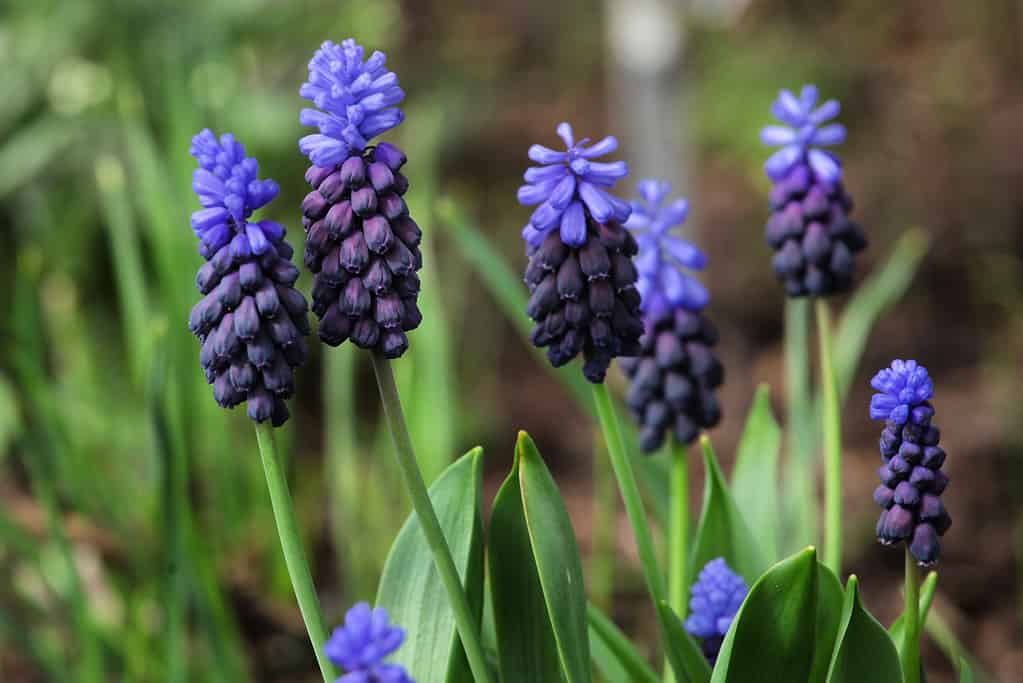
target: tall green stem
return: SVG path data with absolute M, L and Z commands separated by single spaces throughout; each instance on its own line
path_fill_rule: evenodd
M 796 545 L 815 544 L 819 542 L 817 538 L 817 497 L 815 487 L 814 439 L 815 429 L 810 388 L 810 351 L 809 336 L 810 308 L 808 300 L 788 298 L 785 304 L 784 346 L 788 448 L 787 479 L 792 490 L 787 498 L 794 503 L 789 510 L 788 518 L 795 525 L 794 536 Z
M 338 675 L 327 657 L 324 648 L 326 640 L 324 622 L 301 539 L 292 501 L 285 476 L 281 468 L 272 428 L 267 421 L 255 425 L 258 445 L 270 495 L 273 512 L 286 563 L 299 606 L 325 683 L 332 683 Z
M 601 438 L 597 437 L 594 449 L 594 456 L 592 465 L 593 487 L 593 525 L 592 538 L 593 550 L 591 554 L 589 575 L 586 580 L 590 589 L 591 601 L 609 614 L 612 604 L 616 547 L 617 506 L 618 502 L 614 476 L 609 462 L 604 456 L 604 448 Z
M 920 582 L 917 564 L 907 547 L 905 553 L 905 643 L 901 656 L 905 683 L 920 683 L 921 679 L 920 654 L 920 635 L 921 631 L 920 622 L 919 589 Z
M 453 610 L 460 639 L 468 659 L 471 671 L 477 683 L 490 683 L 490 676 L 479 635 L 478 624 L 471 610 L 463 587 L 418 465 L 406 424 L 398 392 L 390 364 L 380 352 L 372 352 L 371 357 L 385 413 L 396 448 L 396 457 L 415 512 L 422 528 Z
M 824 442 L 825 464 L 825 496 L 826 514 L 825 563 L 837 576 L 841 576 L 842 544 L 842 511 L 841 424 L 839 412 L 839 397 L 833 364 L 830 310 L 826 300 L 819 297 L 816 301 L 816 313 L 819 341 L 821 375 L 820 379 L 823 404 L 822 413 L 822 431 Z
M 661 615 L 660 605 L 665 602 L 666 594 L 663 577 L 659 568 L 650 527 L 632 466 L 626 451 L 619 426 L 610 397 L 603 383 L 592 385 L 597 412 L 619 488 L 636 541 L 640 560 L 646 583 L 656 614 Z M 666 626 L 661 622 L 662 636 Z
M 669 605 L 680 618 L 685 618 L 688 596 L 689 525 L 688 468 L 687 446 L 672 438 L 669 447 L 671 461 L 671 487 L 669 541 L 667 545 L 669 550 Z M 664 668 L 664 683 L 673 683 L 675 679 L 674 673 L 670 666 Z

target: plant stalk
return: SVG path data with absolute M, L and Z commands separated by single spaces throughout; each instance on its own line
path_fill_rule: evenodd
M 477 683 L 490 683 L 490 676 L 480 639 L 478 624 L 469 606 L 467 598 L 416 459 L 404 416 L 397 388 L 389 361 L 380 352 L 374 351 L 371 356 L 384 410 L 395 445 L 396 457 L 415 512 L 434 558 L 435 563 L 454 613 L 457 629 L 474 678 Z
M 669 446 L 671 477 L 671 511 L 668 548 L 669 552 L 669 604 L 678 617 L 684 620 L 687 608 L 689 580 L 688 573 L 689 549 L 689 494 L 688 459 L 687 446 L 672 437 Z M 664 668 L 664 683 L 674 683 L 675 679 L 674 673 L 670 665 Z
M 656 614 L 662 613 L 660 607 L 667 597 L 663 577 L 660 571 L 649 523 L 631 463 L 626 452 L 620 429 L 610 397 L 604 383 L 591 385 L 597 412 L 619 488 L 636 541 L 640 560 L 646 583 Z M 662 639 L 666 629 L 665 624 L 661 623 Z
M 292 501 L 285 476 L 281 468 L 272 426 L 267 422 L 255 424 L 257 439 L 279 537 L 288 570 L 303 619 L 321 672 L 325 683 L 333 683 L 337 677 L 337 673 L 325 653 L 324 646 L 326 639 L 324 622 L 300 535 Z
M 593 486 L 593 533 L 589 575 L 587 578 L 592 602 L 607 613 L 611 612 L 613 597 L 614 569 L 616 553 L 616 536 L 618 501 L 614 475 L 609 462 L 604 456 L 602 439 L 598 436 L 595 440 L 592 468 Z
M 918 567 L 907 546 L 905 550 L 905 646 L 901 654 L 905 683 L 920 683 L 921 679 L 920 654 L 920 619 L 919 590 L 920 580 Z
M 791 488 L 791 501 L 798 501 L 791 508 L 787 521 L 794 526 L 795 543 L 799 545 L 818 544 L 818 507 L 815 484 L 814 439 L 816 428 L 810 391 L 809 361 L 810 357 L 808 333 L 810 306 L 805 299 L 786 298 L 784 315 L 785 319 L 784 346 L 788 450 L 787 479 Z
M 825 477 L 826 534 L 824 551 L 825 563 L 837 576 L 841 577 L 842 545 L 842 499 L 841 424 L 839 410 L 839 397 L 833 362 L 830 309 L 827 301 L 819 297 L 816 301 L 816 314 L 818 331 L 821 375 L 820 379 L 822 399 L 822 432 L 824 441 Z

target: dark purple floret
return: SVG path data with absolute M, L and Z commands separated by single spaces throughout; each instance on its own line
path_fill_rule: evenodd
M 198 271 L 196 283 L 203 296 L 190 313 L 189 328 L 201 342 L 200 361 L 217 403 L 228 409 L 246 401 L 248 416 L 259 423 L 269 419 L 275 427 L 287 421 L 289 414 L 285 401 L 294 391 L 293 369 L 303 364 L 308 351 L 303 337 L 309 333 L 306 298 L 293 286 L 299 273 L 290 260 L 294 251 L 284 239 L 285 227 L 270 221 L 249 222 L 252 212 L 275 198 L 278 188 L 272 180 L 258 180 L 258 162 L 245 154 L 245 148 L 228 133 L 218 140 L 208 128 L 193 138 L 191 152 L 201 167 L 194 172 L 193 186 L 204 208 L 192 214 L 192 226 L 200 240 L 200 252 L 207 261 Z
M 404 643 L 405 633 L 401 627 L 390 625 L 387 611 L 382 608 L 371 609 L 367 603 L 358 603 L 346 613 L 344 626 L 337 627 L 323 647 L 327 657 L 346 672 L 337 683 L 416 683 L 401 665 L 384 661 Z
M 582 353 L 584 359 L 583 373 L 590 382 L 602 383 L 612 358 L 637 354 L 643 327 L 639 312 L 640 296 L 636 288 L 637 272 L 632 259 L 639 249 L 634 238 L 622 225 L 632 211 L 629 204 L 605 192 L 628 171 L 624 162 L 603 163 L 592 160 L 617 149 L 617 142 L 612 136 L 588 146 L 588 138 L 576 143 L 570 126 L 564 122 L 556 128 L 568 151 L 558 152 L 536 144 L 530 148 L 529 157 L 542 166 L 529 168 L 525 174 L 526 184 L 519 189 L 518 198 L 523 205 L 539 205 L 523 232 L 529 263 L 524 277 L 531 293 L 527 313 L 536 323 L 531 338 L 536 347 L 547 348 L 549 361 L 558 368 Z
M 703 429 L 714 427 L 719 421 L 722 413 L 714 390 L 723 382 L 723 367 L 712 352 L 718 338 L 717 329 L 701 312 L 710 300 L 706 289 L 682 268 L 703 269 L 706 257 L 695 245 L 669 231 L 684 222 L 688 209 L 686 200 L 664 201 L 670 192 L 670 184 L 646 179 L 640 183 L 640 193 L 644 201 L 633 202 L 633 214 L 625 226 L 638 234 L 641 304 L 645 326 L 640 352 L 636 357 L 620 359 L 619 364 L 631 382 L 626 402 L 641 426 L 640 447 L 646 453 L 656 452 L 670 432 L 681 443 L 692 443 Z
M 410 183 L 400 170 L 407 161 L 404 152 L 385 141 L 368 147 L 369 139 L 399 124 L 403 117 L 396 105 L 405 97 L 394 74 L 384 68 L 385 56 L 377 51 L 364 63 L 362 47 L 348 39 L 339 46 L 327 41 L 309 64 L 309 80 L 300 91 L 321 110 L 303 109 L 301 120 L 304 125 L 319 126 L 321 133 L 303 137 L 299 146 L 313 163 L 305 177 L 313 189 L 302 202 L 303 222 L 307 234 L 304 262 L 314 274 L 312 309 L 320 320 L 319 338 L 334 347 L 349 339 L 360 348 L 376 349 L 389 358 L 398 358 L 409 347 L 406 334 L 422 322 L 417 302 L 420 285 L 417 272 L 422 266 L 421 231 L 409 213 L 403 197 Z
M 939 445 L 940 431 L 930 423 L 935 411 L 929 401 L 933 395 L 933 383 L 925 368 L 914 361 L 894 360 L 889 368 L 882 369 L 871 381 L 872 388 L 880 392 L 872 397 L 870 413 L 872 419 L 885 420 L 886 424 L 879 442 L 883 464 L 879 471 L 881 483 L 874 492 L 874 500 L 883 509 L 877 525 L 878 540 L 887 546 L 906 541 L 911 553 L 921 566 L 932 566 L 940 557 L 940 539 L 951 525 L 951 519 L 941 500 L 941 495 L 949 483 L 948 476 L 941 470 L 946 454 Z
M 724 638 L 734 618 L 748 593 L 748 587 L 742 577 L 732 571 L 723 558 L 717 558 L 706 564 L 692 588 L 690 603 L 690 616 L 686 619 L 684 627 L 687 632 L 700 640 L 705 655 L 712 665 L 715 662 Z
M 765 168 L 773 184 L 770 196 L 771 215 L 766 228 L 767 243 L 775 252 L 773 266 L 789 297 L 824 296 L 845 291 L 851 286 L 854 272 L 854 254 L 866 247 L 866 239 L 861 226 L 849 218 L 854 204 L 842 185 L 841 163 L 836 156 L 813 146 L 840 144 L 845 138 L 845 128 L 839 124 L 822 125 L 839 113 L 839 103 L 832 99 L 817 107 L 818 95 L 815 86 L 805 86 L 799 98 L 783 89 L 771 109 L 775 116 L 786 125 L 769 125 L 761 131 L 764 144 L 782 147 L 767 161 Z

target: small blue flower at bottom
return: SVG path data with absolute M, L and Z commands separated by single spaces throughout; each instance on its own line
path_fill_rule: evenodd
M 724 558 L 718 558 L 710 561 L 705 565 L 691 591 L 690 607 L 691 613 L 683 626 L 688 633 L 701 639 L 705 656 L 711 663 L 715 662 L 725 635 L 748 592 L 748 587 L 743 578 L 731 570 Z
M 336 683 L 416 683 L 401 665 L 382 661 L 404 643 L 406 633 L 401 627 L 390 625 L 387 611 L 382 608 L 373 609 L 365 602 L 354 605 L 346 614 L 344 625 L 336 628 L 323 648 L 327 656 L 334 664 L 344 669 L 346 673 L 338 679 Z

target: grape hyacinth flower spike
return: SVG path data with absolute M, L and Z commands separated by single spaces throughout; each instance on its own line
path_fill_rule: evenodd
M 416 683 L 401 665 L 383 661 L 403 644 L 405 637 L 404 629 L 390 624 L 387 611 L 382 608 L 371 609 L 367 603 L 358 603 L 346 613 L 344 626 L 337 627 L 323 648 L 332 662 L 347 672 L 339 678 L 336 683 Z
M 726 634 L 748 592 L 748 587 L 742 577 L 732 571 L 723 558 L 718 558 L 708 562 L 701 571 L 698 579 L 693 586 L 690 602 L 691 613 L 684 623 L 685 630 L 693 636 L 700 639 L 704 654 L 711 664 L 715 662 Z
M 761 138 L 765 145 L 781 147 L 766 162 L 765 169 L 773 185 L 770 195 L 771 215 L 766 228 L 767 243 L 775 250 L 773 266 L 789 297 L 825 296 L 845 291 L 851 286 L 854 270 L 854 255 L 867 245 L 862 227 L 849 218 L 854 203 L 843 187 L 841 162 L 835 154 L 818 148 L 840 144 L 846 137 L 845 127 L 837 123 L 825 124 L 839 114 L 840 104 L 835 100 L 829 100 L 818 106 L 818 92 L 815 86 L 805 85 L 798 98 L 789 90 L 782 90 L 772 106 L 772 114 L 784 125 L 769 125 L 762 129 Z
M 871 381 L 871 386 L 880 393 L 874 394 L 870 406 L 870 419 L 886 421 L 879 441 L 883 464 L 879 471 L 881 483 L 874 492 L 874 500 L 883 508 L 877 526 L 877 540 L 886 545 L 907 544 L 910 553 L 920 566 L 933 566 L 940 558 L 940 538 L 951 527 L 951 519 L 940 498 L 950 480 L 941 468 L 945 460 L 945 451 L 939 446 L 940 430 L 931 423 L 935 412 L 930 400 L 933 396 L 933 383 L 926 369 L 913 360 L 894 360 L 890 366 L 879 371 Z
M 294 250 L 284 239 L 285 227 L 270 220 L 251 221 L 252 213 L 272 201 L 280 191 L 274 180 L 258 180 L 258 161 L 246 155 L 244 146 L 229 133 L 218 138 L 207 128 L 192 138 L 191 152 L 200 166 L 194 171 L 192 186 L 204 208 L 192 213 L 191 224 L 200 242 L 198 251 L 206 259 L 195 280 L 203 297 L 192 309 L 188 326 L 201 342 L 200 361 L 217 403 L 229 409 L 245 401 L 249 417 L 258 423 L 268 420 L 276 427 L 284 423 L 290 415 L 284 401 L 294 392 L 293 369 L 303 364 L 308 353 L 304 338 L 310 331 L 305 297 L 293 286 L 300 273 L 290 260 Z
M 701 313 L 710 300 L 706 289 L 682 268 L 700 270 L 706 266 L 706 257 L 694 244 L 672 233 L 672 229 L 683 224 L 688 214 L 688 203 L 683 199 L 667 202 L 671 188 L 668 182 L 649 179 L 639 182 L 640 200 L 632 202 L 632 214 L 625 225 L 635 236 L 639 246 L 639 255 L 636 261 L 639 276 L 638 285 L 645 328 L 639 355 L 618 361 L 630 381 L 627 403 L 641 425 L 640 447 L 646 453 L 657 451 L 670 431 L 681 445 L 695 441 L 701 428 L 713 427 L 720 419 L 720 407 L 714 391 L 723 382 L 723 368 L 711 349 L 718 340 L 717 328 Z
M 400 124 L 405 116 L 397 106 L 405 97 L 395 74 L 385 68 L 386 56 L 377 51 L 364 61 L 364 49 L 350 38 L 339 45 L 325 41 L 309 63 L 309 80 L 300 87 L 301 96 L 314 102 L 316 109 L 302 109 L 300 123 L 318 128 L 320 132 L 302 137 L 298 146 L 313 164 L 304 176 L 313 189 L 302 202 L 303 222 L 306 232 L 305 265 L 315 274 L 311 307 L 320 320 L 319 337 L 327 344 L 336 347 L 348 339 L 361 348 L 378 350 L 387 358 L 399 358 L 409 346 L 406 333 L 418 327 L 422 317 L 416 301 L 421 286 L 417 271 L 422 267 L 421 232 L 402 198 L 410 183 L 400 171 L 407 159 L 400 149 L 384 141 L 370 146 L 370 139 Z
M 601 162 L 594 160 L 617 149 L 617 139 L 609 136 L 591 145 L 588 138 L 576 142 L 570 124 L 561 122 L 556 130 L 567 151 L 557 151 L 537 144 L 529 148 L 528 156 L 540 166 L 528 168 L 524 176 L 526 183 L 518 189 L 518 201 L 525 206 L 538 205 L 522 233 L 530 260 L 524 277 L 531 293 L 527 313 L 536 324 L 530 339 L 538 347 L 547 347 L 550 363 L 559 368 L 581 353 L 585 360 L 583 373 L 591 383 L 602 383 L 612 358 L 637 354 L 643 327 L 639 312 L 640 296 L 635 287 L 637 272 L 632 260 L 638 248 L 634 238 L 622 227 L 632 211 L 628 203 L 607 193 L 628 171 L 625 162 Z

